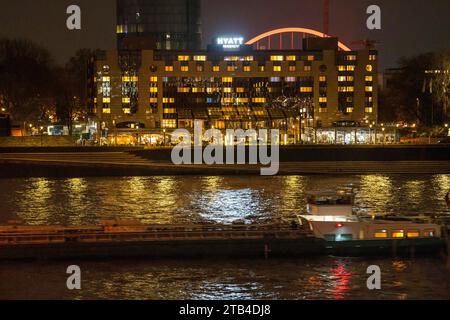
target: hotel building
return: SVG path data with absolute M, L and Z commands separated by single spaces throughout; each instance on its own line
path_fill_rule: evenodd
M 337 38 L 305 38 L 302 50 L 259 50 L 243 45 L 224 45 L 224 40 L 220 39 L 206 50 L 121 50 L 107 51 L 97 57 L 94 68 L 94 88 L 91 103 L 91 112 L 96 115 L 99 134 L 111 143 L 155 143 L 168 133 L 177 128 L 193 129 L 195 121 L 201 122 L 204 129 L 213 128 L 224 130 L 231 128 L 251 129 L 270 128 L 280 129 L 286 143 L 367 143 L 376 141 L 377 134 L 370 131 L 377 120 L 378 98 L 377 80 L 378 58 L 376 50 L 339 51 Z

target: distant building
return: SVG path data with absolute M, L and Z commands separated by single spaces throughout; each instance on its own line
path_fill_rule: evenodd
M 127 49 L 132 50 L 153 49 L 174 50 L 197 50 L 201 48 L 201 0 L 117 0 L 117 35 L 118 49 L 121 50 Z
M 336 38 L 305 40 L 304 50 L 258 50 L 239 44 L 240 38 L 220 40 L 223 46 L 212 45 L 206 50 L 159 50 L 107 51 L 96 60 L 96 93 L 92 99 L 92 110 L 97 116 L 102 137 L 111 139 L 113 135 L 121 134 L 127 141 L 131 141 L 138 135 L 160 135 L 177 128 L 192 129 L 195 121 L 201 122 L 204 128 L 226 129 L 231 128 L 278 128 L 285 134 L 285 141 L 319 143 L 366 143 L 375 139 L 374 132 L 371 128 L 377 121 L 378 99 L 378 58 L 376 50 L 346 51 L 338 50 Z

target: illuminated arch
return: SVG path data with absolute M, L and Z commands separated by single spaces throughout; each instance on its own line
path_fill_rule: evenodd
M 258 42 L 263 39 L 268 38 L 274 35 L 280 35 L 286 33 L 302 33 L 324 38 L 330 37 L 330 36 L 318 31 L 312 29 L 304 28 L 297 28 L 293 27 L 295 28 L 283 28 L 272 30 L 255 37 L 247 42 L 246 45 L 252 45 Z M 346 51 L 352 51 L 350 48 L 341 42 L 338 42 L 338 46 L 341 50 Z

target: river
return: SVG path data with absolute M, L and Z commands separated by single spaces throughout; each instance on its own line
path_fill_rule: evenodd
M 450 188 L 450 175 L 361 175 L 357 176 L 300 176 L 256 177 L 252 176 L 216 177 L 197 176 L 187 177 L 118 177 L 59 179 L 32 178 L 28 179 L 0 179 L 0 224 L 10 220 L 20 220 L 31 225 L 60 224 L 74 225 L 95 223 L 104 219 L 131 219 L 151 223 L 178 223 L 212 221 L 228 223 L 238 220 L 261 222 L 282 218 L 290 219 L 296 214 L 305 212 L 306 202 L 305 192 L 334 189 L 352 183 L 356 188 L 355 212 L 375 214 L 450 214 L 444 200 L 445 194 Z M 39 299 L 307 299 L 450 299 L 450 273 L 446 262 L 437 257 L 411 259 L 314 257 L 296 260 L 270 260 L 264 261 L 242 260 L 225 261 L 171 260 L 154 261 L 148 260 L 70 261 L 82 268 L 83 290 L 74 292 L 66 289 L 66 269 L 69 262 L 0 262 L 0 298 Z M 382 291 L 368 291 L 366 268 L 371 265 L 379 265 L 382 271 Z

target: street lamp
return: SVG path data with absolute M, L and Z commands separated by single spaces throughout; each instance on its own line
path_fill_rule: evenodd
M 42 148 L 43 144 L 43 131 L 44 127 L 42 126 L 40 126 L 40 145 Z

